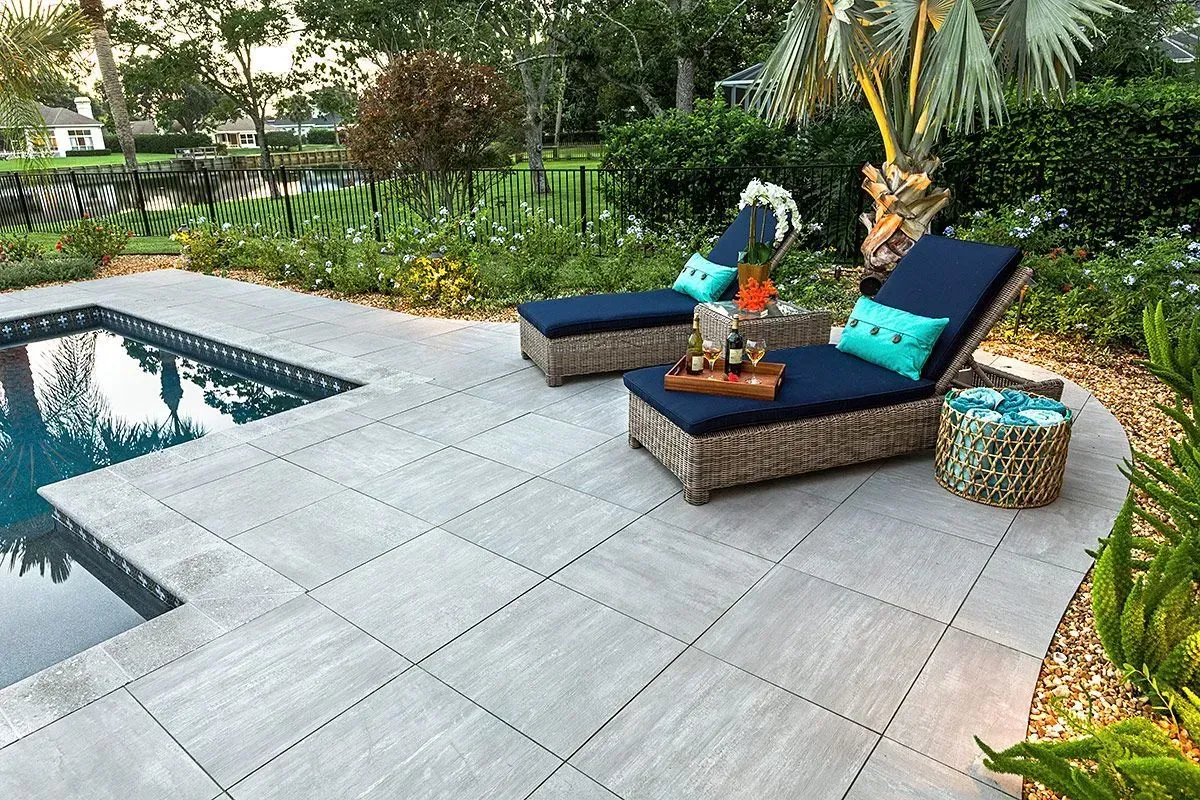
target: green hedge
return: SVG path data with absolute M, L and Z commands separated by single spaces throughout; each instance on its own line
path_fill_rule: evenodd
M 213 142 L 209 136 L 202 134 L 169 133 L 167 134 L 144 134 L 134 136 L 134 143 L 136 151 L 140 153 L 163 154 L 174 154 L 177 149 L 199 147 L 213 147 Z M 105 148 L 113 152 L 121 152 L 121 147 L 115 133 L 105 130 L 104 135 Z
M 1144 228 L 1171 227 L 1200 218 L 1200 84 L 1159 80 L 1142 80 L 1119 86 L 1108 82 L 1080 85 L 1062 106 L 1031 105 L 1010 107 L 1009 123 L 949 142 L 944 149 L 947 163 L 939 179 L 953 190 L 958 208 L 991 209 L 1042 193 L 1051 193 L 1060 204 L 1071 209 L 1075 223 L 1088 228 L 1088 241 L 1097 242 L 1134 235 Z M 954 219 L 954 208 L 943 219 Z
M 289 148 L 294 147 L 300 144 L 300 140 L 294 131 L 284 131 L 274 131 L 266 133 L 266 141 L 269 147 L 274 148 Z
M 111 151 L 108 149 L 73 149 L 65 151 L 65 157 L 74 157 L 101 156 L 108 155 Z
M 42 283 L 88 279 L 95 276 L 96 266 L 91 259 L 84 257 L 55 257 L 0 262 L 0 290 L 17 289 Z
M 337 144 L 336 134 L 334 130 L 314 129 L 309 131 L 305 136 L 305 141 L 310 144 Z

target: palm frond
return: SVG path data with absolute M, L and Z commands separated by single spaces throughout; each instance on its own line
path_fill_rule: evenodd
M 829 5 L 822 0 L 797 0 L 789 16 L 784 35 L 764 64 L 762 77 L 752 93 L 751 106 L 765 118 L 774 122 L 809 119 L 816 110 L 834 104 L 848 76 L 835 74 L 826 57 L 831 24 L 835 21 Z
M 984 127 L 1003 120 L 1005 111 L 1003 84 L 995 62 L 974 0 L 956 0 L 940 29 L 932 39 L 919 91 L 927 99 L 930 122 L 927 135 L 935 135 L 944 127 L 967 131 L 973 129 L 978 115 Z

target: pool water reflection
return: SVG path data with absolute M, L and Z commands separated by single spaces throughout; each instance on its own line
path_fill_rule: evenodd
M 0 349 L 0 687 L 4 687 L 165 611 L 167 606 L 73 535 L 54 524 L 49 505 L 36 493 L 39 487 L 302 405 L 313 399 L 105 330 L 92 331 Z

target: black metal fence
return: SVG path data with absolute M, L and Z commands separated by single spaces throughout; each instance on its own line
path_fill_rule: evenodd
M 526 169 L 486 170 L 415 180 L 413 175 L 380 180 L 353 166 L 282 167 L 272 170 L 212 167 L 197 162 L 174 169 L 102 172 L 61 170 L 33 174 L 0 172 L 0 230 L 56 232 L 84 216 L 109 219 L 141 236 L 166 236 L 196 220 L 251 225 L 296 234 L 306 225 L 343 228 L 366 226 L 380 239 L 401 226 L 420 226 L 429 215 L 461 213 L 483 203 L 490 220 L 518 231 L 529 212 L 538 208 L 558 223 L 585 230 L 612 230 L 602 220 L 634 218 L 646 224 L 720 227 L 749 178 L 757 177 L 783 185 L 794 194 L 805 221 L 822 225 L 811 244 L 831 247 L 848 261 L 855 258 L 867 204 L 858 164 L 749 167 L 607 169 L 598 168 L 548 169 L 539 175 Z M 937 178 L 951 189 L 954 200 L 937 221 L 938 229 L 971 213 L 1043 193 L 1071 209 L 1072 218 L 1094 238 L 1119 238 L 1147 227 L 1200 223 L 1200 155 L 1150 160 L 1095 162 L 948 163 Z M 596 241 L 602 252 L 612 247 L 611 236 Z

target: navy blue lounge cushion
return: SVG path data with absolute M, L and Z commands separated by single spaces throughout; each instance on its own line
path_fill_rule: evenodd
M 1020 249 L 972 242 L 926 234 L 902 258 L 875 298 L 878 303 L 925 317 L 950 319 L 922 371 L 922 376 L 935 381 L 951 368 L 954 357 L 980 315 L 1013 273 L 1021 259 Z
M 667 366 L 643 368 L 625 373 L 624 382 L 631 391 L 689 434 L 698 435 L 736 428 L 885 406 L 931 397 L 935 382 L 925 378 L 916 381 L 842 352 L 832 345 L 817 345 L 773 351 L 768 356 L 769 362 L 786 364 L 784 379 L 774 402 L 668 390 L 662 385 Z
M 593 295 L 529 302 L 518 305 L 518 313 L 545 336 L 551 338 L 618 330 L 684 324 L 691 322 L 697 302 L 692 298 L 670 288 L 645 292 Z M 737 266 L 739 253 L 749 244 L 750 212 L 748 208 L 742 210 L 714 245 L 707 258 L 714 263 L 726 266 Z M 774 241 L 775 220 L 771 210 L 759 208 L 755 225 L 762 241 Z M 723 301 L 732 299 L 739 288 L 735 280 L 722 296 Z
M 552 339 L 572 335 L 690 323 L 698 301 L 670 288 L 644 292 L 590 295 L 524 303 L 519 306 L 519 313 L 545 336 Z

